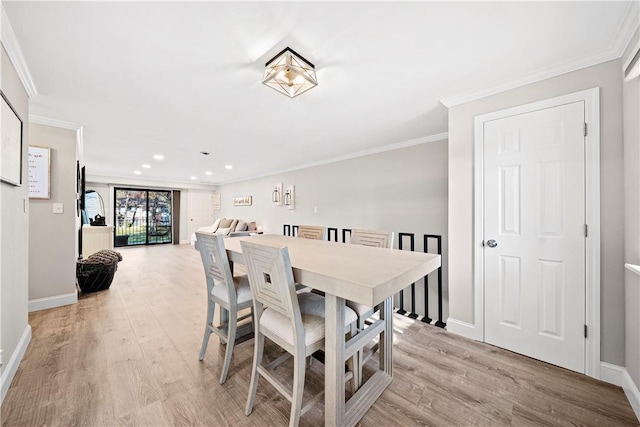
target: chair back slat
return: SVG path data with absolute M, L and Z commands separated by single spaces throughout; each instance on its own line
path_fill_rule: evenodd
M 374 247 L 393 248 L 394 232 L 390 232 L 366 230 L 352 230 L 351 234 L 350 243 L 355 244 Z
M 265 245 L 242 241 L 241 244 L 254 302 L 258 302 L 282 314 L 292 320 L 294 324 L 301 322 L 300 313 L 291 264 L 287 247 Z
M 199 248 L 206 277 L 218 283 L 226 285 L 229 289 L 229 295 L 235 294 L 235 289 L 233 283 L 233 276 L 231 272 L 229 263 L 222 235 L 217 235 L 210 233 L 196 232 L 197 247 Z
M 326 227 L 316 226 L 299 225 L 297 237 L 300 237 L 309 239 L 322 240 L 326 240 L 326 232 L 327 234 Z

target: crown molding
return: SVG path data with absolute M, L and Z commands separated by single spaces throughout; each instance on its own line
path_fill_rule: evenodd
M 478 90 L 474 90 L 458 95 L 439 100 L 445 107 L 449 108 L 493 95 L 524 86 L 595 65 L 619 58 L 619 55 L 612 49 L 607 50 L 560 66 L 547 69 L 520 78 L 496 85 L 489 86 Z
M 636 1 L 632 1 L 629 5 L 627 12 L 622 24 L 618 30 L 613 46 L 613 48 L 618 54 L 618 56 L 622 56 L 632 41 L 634 34 L 640 27 L 640 2 Z
M 441 133 L 383 146 L 339 156 L 334 157 L 314 162 L 303 164 L 296 167 L 254 176 L 243 178 L 236 180 L 222 182 L 216 185 L 226 185 L 276 175 L 328 164 L 337 162 L 366 156 L 395 150 L 409 147 L 448 139 L 448 132 Z
M 616 34 L 613 44 L 607 49 L 583 58 L 555 67 L 545 69 L 519 78 L 495 85 L 486 86 L 486 87 L 469 91 L 461 94 L 441 99 L 440 101 L 445 107 L 449 108 L 530 84 L 582 69 L 612 60 L 620 58 L 628 45 L 632 40 L 634 33 L 639 28 L 639 6 L 637 1 L 632 1 L 629 5 L 624 19 Z
M 38 93 L 35 84 L 30 73 L 14 32 L 3 6 L 0 6 L 0 34 L 1 42 L 5 49 L 9 58 L 13 65 L 19 78 L 22 83 L 29 98 L 37 97 Z
M 50 126 L 68 130 L 77 131 L 82 129 L 82 125 L 74 123 L 45 117 L 36 115 L 29 114 L 29 122 L 36 124 Z
M 215 190 L 218 184 L 186 182 L 175 181 L 159 180 L 151 178 L 140 178 L 128 176 L 110 175 L 96 175 L 88 173 L 86 177 L 86 182 L 112 185 L 116 186 L 120 185 L 124 186 L 144 188 L 151 188 L 175 190 L 185 190 L 189 189 L 196 190 Z

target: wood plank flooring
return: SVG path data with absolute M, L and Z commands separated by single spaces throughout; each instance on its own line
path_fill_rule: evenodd
M 111 289 L 99 293 L 83 295 L 75 305 L 32 313 L 29 317 L 33 338 L 2 406 L 2 426 L 75 425 L 98 426 L 148 426 L 205 425 L 272 426 L 288 424 L 290 405 L 265 381 L 260 382 L 253 412 L 249 417 L 244 416 L 253 350 L 253 339 L 237 346 L 227 382 L 221 386 L 217 381 L 224 353 L 214 334 L 204 361 L 198 361 L 206 310 L 206 288 L 199 254 L 188 245 L 162 245 L 154 247 L 127 248 L 121 251 L 123 258 Z M 361 422 L 360 426 L 413 425 L 446 426 L 485 425 L 489 426 L 544 425 L 630 426 L 639 424 L 622 390 L 618 387 L 488 345 L 461 338 L 438 328 L 395 315 L 394 380 Z M 323 365 L 315 361 L 308 373 L 306 395 L 310 396 L 323 387 Z M 301 418 L 301 425 L 323 425 L 323 405 L 318 404 Z M 286 362 L 279 368 L 284 376 L 292 369 Z M 272 358 L 280 353 L 271 345 L 266 353 Z

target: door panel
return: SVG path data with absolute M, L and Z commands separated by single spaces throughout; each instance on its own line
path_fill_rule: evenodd
M 498 241 L 497 247 L 484 246 L 485 326 L 485 342 L 580 372 L 585 371 L 583 326 L 585 322 L 585 179 L 583 126 L 584 122 L 584 102 L 577 102 L 486 122 L 484 129 L 484 239 Z
M 192 235 L 198 228 L 212 225 L 214 221 L 213 216 L 213 193 L 208 191 L 198 191 L 190 190 L 188 194 L 188 204 L 189 226 L 189 235 Z

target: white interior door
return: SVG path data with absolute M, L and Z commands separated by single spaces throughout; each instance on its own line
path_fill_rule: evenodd
M 213 214 L 214 216 L 213 207 L 213 193 L 206 191 L 196 191 L 190 190 L 188 193 L 188 206 L 189 228 L 189 235 L 191 236 L 198 228 L 212 225 L 214 221 Z
M 585 104 L 581 101 L 486 122 L 484 128 L 484 283 L 485 342 L 579 372 L 585 372 L 585 204 Z

